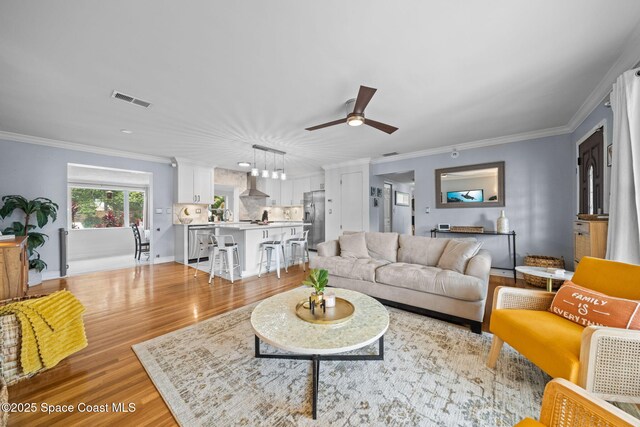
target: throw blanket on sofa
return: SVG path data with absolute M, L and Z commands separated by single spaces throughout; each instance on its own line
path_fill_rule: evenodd
M 87 341 L 82 318 L 85 308 L 70 291 L 63 290 L 44 297 L 12 303 L 0 308 L 0 314 L 15 314 L 20 323 L 22 336 L 20 352 L 20 359 L 22 368 L 25 373 L 31 373 L 43 368 L 50 368 L 54 366 L 61 360 L 87 346 Z

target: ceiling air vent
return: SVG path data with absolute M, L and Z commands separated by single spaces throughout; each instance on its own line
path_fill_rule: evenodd
M 397 152 L 392 152 L 383 154 L 381 155 L 384 157 L 394 156 L 400 154 Z
M 114 90 L 111 96 L 114 98 L 130 103 L 147 108 L 151 106 L 151 103 L 131 96 Z

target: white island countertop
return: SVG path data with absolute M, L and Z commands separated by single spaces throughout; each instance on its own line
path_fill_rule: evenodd
M 199 228 L 222 228 L 238 230 L 245 230 L 264 229 L 288 227 L 303 226 L 311 225 L 312 224 L 300 221 L 280 221 L 267 224 L 252 224 L 248 222 L 218 222 L 214 223 L 212 222 L 208 223 L 176 224 L 174 225 L 186 227 L 192 227 L 196 226 Z

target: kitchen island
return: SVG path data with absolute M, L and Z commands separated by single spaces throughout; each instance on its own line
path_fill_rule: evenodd
M 284 241 L 297 234 L 301 234 L 305 226 L 309 226 L 311 224 L 296 221 L 288 222 L 275 222 L 263 225 L 244 222 L 226 222 L 202 224 L 176 225 L 176 262 L 187 264 L 197 256 L 197 246 L 194 246 L 193 240 L 196 233 L 213 233 L 217 235 L 232 235 L 238 246 L 242 277 L 250 277 L 258 274 L 260 257 L 260 244 L 265 241 L 273 240 L 279 235 L 284 235 Z M 209 253 L 203 252 L 200 257 L 206 258 Z M 189 242 L 190 233 L 192 242 Z

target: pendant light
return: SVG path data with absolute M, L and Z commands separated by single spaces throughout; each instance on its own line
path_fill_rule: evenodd
M 274 151 L 273 155 L 274 153 L 273 159 L 274 157 L 274 167 L 271 175 L 272 179 L 278 180 L 277 179 L 279 178 L 279 174 L 277 170 L 276 160 L 275 153 Z
M 256 156 L 255 147 L 253 150 L 254 157 L 253 166 L 251 170 L 251 176 L 256 177 L 259 175 L 259 171 L 256 165 Z
M 264 153 L 264 168 L 262 171 L 262 175 L 261 173 L 262 178 L 269 178 L 270 174 L 269 170 L 267 169 L 266 162 L 266 150 Z
M 280 179 L 284 181 L 287 177 L 286 176 L 284 162 L 285 164 L 284 158 L 284 154 L 282 154 L 282 171 L 280 175 Z

